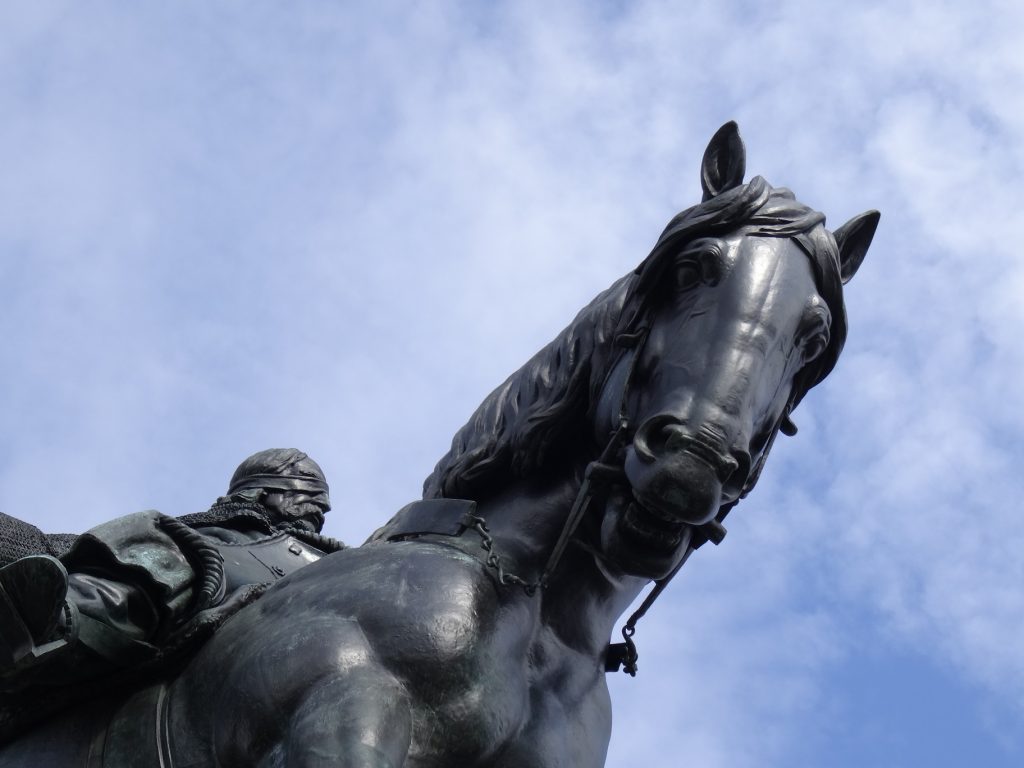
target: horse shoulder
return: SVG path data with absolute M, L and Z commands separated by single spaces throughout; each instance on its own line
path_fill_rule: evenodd
M 379 658 L 403 683 L 411 698 L 413 717 L 411 764 L 436 765 L 483 765 L 524 727 L 529 715 L 528 653 L 538 624 L 539 602 L 519 589 L 499 585 L 477 558 L 447 546 L 384 544 L 357 616 Z
M 510 597 L 483 569 L 479 561 L 450 547 L 388 545 L 347 550 L 294 573 L 224 625 L 174 685 L 171 713 L 173 732 L 190 732 L 191 748 L 182 748 L 182 758 L 195 759 L 213 752 L 222 766 L 257 765 L 296 741 L 316 744 L 318 749 L 352 749 L 344 723 L 355 723 L 378 704 L 382 714 L 374 721 L 392 723 L 379 733 L 410 734 L 410 754 L 426 765 L 443 752 L 450 760 L 452 740 L 459 745 L 463 765 L 481 764 L 523 726 L 529 706 L 526 659 L 537 608 L 521 591 Z M 311 736 L 310 727 L 333 722 L 330 732 Z

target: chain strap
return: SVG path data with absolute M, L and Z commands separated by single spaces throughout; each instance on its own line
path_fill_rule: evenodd
M 505 571 L 499 555 L 495 549 L 493 539 L 490 534 L 485 519 L 477 515 L 468 514 L 464 517 L 468 527 L 475 531 L 481 537 L 481 547 L 486 552 L 485 565 L 496 572 L 498 582 L 503 586 L 520 586 L 528 596 L 533 597 L 543 585 L 539 582 L 529 582 L 514 573 Z

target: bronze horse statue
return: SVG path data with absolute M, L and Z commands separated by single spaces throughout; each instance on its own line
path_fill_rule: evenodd
M 608 645 L 618 618 L 652 579 L 663 585 L 698 545 L 721 537 L 723 516 L 754 486 L 777 432 L 794 433 L 790 414 L 801 398 L 833 369 L 847 334 L 842 286 L 856 273 L 874 234 L 878 212 L 864 213 L 830 233 L 821 215 L 759 177 L 744 184 L 744 149 L 732 122 L 715 133 L 700 169 L 704 200 L 673 218 L 646 260 L 588 304 L 559 336 L 498 387 L 472 415 L 425 484 L 424 500 L 407 506 L 360 547 L 335 553 L 287 577 L 231 619 L 176 674 L 64 711 L 0 749 L 0 766 L 346 768 L 595 768 L 603 766 L 612 722 L 605 670 L 636 665 L 629 621 L 626 644 Z

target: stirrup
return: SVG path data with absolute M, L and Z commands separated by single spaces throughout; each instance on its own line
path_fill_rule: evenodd
M 32 555 L 18 560 L 0 569 L 0 674 L 11 671 L 44 655 L 64 644 L 62 633 L 57 631 L 65 614 L 69 575 L 63 565 L 56 559 L 47 555 Z

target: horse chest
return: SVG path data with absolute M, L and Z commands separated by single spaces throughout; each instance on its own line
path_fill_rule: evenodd
M 423 718 L 425 738 L 410 752 L 407 768 L 449 768 L 454 764 L 473 768 L 603 768 L 610 730 L 610 706 L 606 686 L 593 684 L 582 694 L 570 694 L 573 684 L 562 687 L 547 684 L 531 688 L 524 699 L 519 691 L 518 681 L 511 680 L 507 694 L 492 689 L 486 697 L 475 698 L 472 710 L 458 706 L 465 716 L 461 719 L 439 717 L 436 710 Z
M 531 716 L 526 726 L 486 768 L 521 768 L 526 765 L 535 768 L 603 768 L 611 724 L 609 701 L 606 688 L 602 685 L 596 685 L 581 697 L 571 697 L 556 689 L 539 690 L 534 692 L 531 703 Z
M 610 700 L 604 674 L 589 656 L 568 646 L 549 630 L 541 630 L 531 648 L 527 662 L 529 682 L 528 697 L 522 725 L 507 741 L 492 760 L 481 762 L 479 768 L 601 768 L 604 764 L 611 724 Z

